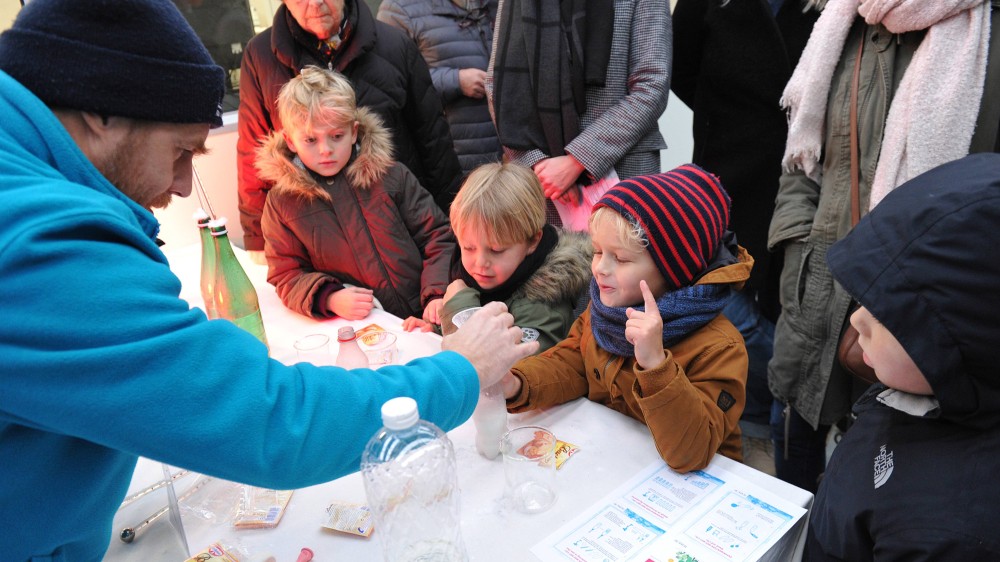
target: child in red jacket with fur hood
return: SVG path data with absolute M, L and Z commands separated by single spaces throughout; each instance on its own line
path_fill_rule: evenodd
M 258 151 L 257 166 L 262 178 L 275 182 L 266 202 L 262 222 L 269 279 L 286 307 L 313 318 L 339 316 L 352 320 L 364 318 L 377 303 L 400 318 L 415 316 L 439 324 L 442 298 L 449 281 L 449 268 L 456 245 L 447 218 L 408 168 L 395 161 L 389 133 L 375 114 L 356 106 L 355 93 L 347 79 L 335 72 L 309 66 L 282 88 L 277 103 L 284 130 L 270 134 Z

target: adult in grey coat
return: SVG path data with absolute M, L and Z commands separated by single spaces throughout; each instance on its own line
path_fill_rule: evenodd
M 492 45 L 493 29 L 497 5 L 495 0 L 385 0 L 379 8 L 377 19 L 400 29 L 414 41 L 428 65 L 434 86 L 440 95 L 462 170 L 466 174 L 481 164 L 500 161 L 502 154 L 499 140 L 488 108 L 484 82 Z
M 670 77 L 672 31 L 668 0 L 615 0 L 613 4 L 613 27 L 609 57 L 602 85 L 587 85 L 585 89 L 586 108 L 579 114 L 579 132 L 565 143 L 560 154 L 540 146 L 528 149 L 504 146 L 505 155 L 511 160 L 533 168 L 549 200 L 563 197 L 580 180 L 598 180 L 614 169 L 620 179 L 660 172 L 660 150 L 667 147 L 657 125 L 668 100 Z M 505 20 L 505 4 L 516 0 L 500 0 L 493 49 L 486 83 L 488 96 L 498 129 L 518 127 L 521 123 L 505 123 L 503 103 L 517 103 L 517 99 L 497 99 L 497 85 L 503 78 L 504 66 L 498 63 L 498 47 L 501 35 L 513 22 Z

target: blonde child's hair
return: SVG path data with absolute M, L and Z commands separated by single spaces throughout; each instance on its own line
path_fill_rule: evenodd
M 610 207 L 602 206 L 593 211 L 589 219 L 588 226 L 590 230 L 593 230 L 595 224 L 610 224 L 615 231 L 618 238 L 628 245 L 636 249 L 645 249 L 648 245 L 648 241 L 644 229 L 638 221 L 625 217 Z
M 303 128 L 307 129 L 317 124 L 323 124 L 329 126 L 347 126 L 357 120 L 357 108 L 355 92 L 348 79 L 339 73 L 314 66 L 308 66 L 302 70 L 301 74 L 288 82 L 281 88 L 277 98 L 278 115 L 283 128 L 291 130 Z
M 488 163 L 478 167 L 469 174 L 451 205 L 450 218 L 453 230 L 457 232 L 466 226 L 485 232 L 491 244 L 504 245 L 528 241 L 543 229 L 545 222 L 545 200 L 540 183 L 531 169 L 514 163 Z

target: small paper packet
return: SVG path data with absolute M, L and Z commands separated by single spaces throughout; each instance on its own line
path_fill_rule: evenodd
M 373 530 L 373 521 L 371 512 L 368 506 L 360 504 L 344 502 L 335 502 L 327 507 L 327 521 L 321 526 L 332 530 L 366 537 L 370 536 Z
M 240 562 L 239 558 L 233 553 L 229 551 L 217 541 L 184 562 Z
M 233 523 L 234 527 L 241 528 L 271 528 L 277 526 L 287 506 L 294 491 L 290 490 L 280 491 L 253 487 L 252 492 L 252 506 L 241 506 Z
M 578 446 L 559 440 L 557 440 L 555 446 L 555 462 L 557 470 L 574 454 L 579 450 Z
M 372 336 L 374 334 L 378 332 L 387 332 L 384 328 L 377 324 L 373 323 L 365 326 L 356 331 L 355 333 L 359 341 L 367 343 Z
M 542 459 L 546 454 L 554 438 L 554 457 L 555 465 L 557 470 L 574 454 L 579 450 L 579 447 L 570 443 L 556 439 L 550 432 L 544 431 L 536 431 L 534 439 L 526 443 L 519 448 L 517 452 L 529 459 Z M 544 459 L 538 462 L 543 462 Z

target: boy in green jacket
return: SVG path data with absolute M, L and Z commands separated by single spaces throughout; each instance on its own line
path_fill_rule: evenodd
M 452 280 L 445 294 L 441 317 L 445 335 L 454 331 L 453 317 L 460 311 L 495 301 L 504 302 L 529 341 L 536 338 L 542 350 L 549 348 L 565 337 L 575 318 L 574 308 L 590 279 L 591 246 L 587 235 L 555 228 L 545 222 L 545 199 L 538 179 L 529 168 L 514 163 L 481 165 L 469 175 L 451 206 L 450 220 L 459 244 L 460 258 L 452 267 Z

